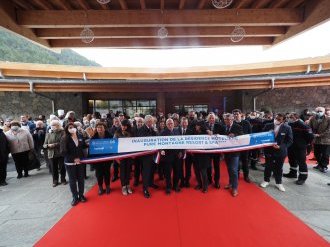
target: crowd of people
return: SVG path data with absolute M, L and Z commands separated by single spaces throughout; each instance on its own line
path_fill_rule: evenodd
M 1 121 L 0 130 L 0 186 L 6 185 L 8 155 L 10 153 L 14 161 L 17 172 L 17 179 L 28 177 L 30 169 L 40 169 L 40 162 L 32 162 L 43 158 L 52 176 L 52 186 L 56 188 L 60 184 L 67 184 L 66 176 L 68 175 L 70 188 L 73 199 L 71 203 L 74 207 L 77 203 L 88 201 L 84 195 L 84 181 L 87 177 L 86 165 L 81 163 L 82 159 L 88 157 L 88 146 L 91 139 L 186 135 L 225 135 L 231 137 L 247 134 L 269 131 L 274 132 L 276 144 L 268 148 L 221 154 L 217 153 L 209 154 L 203 153 L 185 154 L 183 150 L 174 149 L 158 150 L 161 156 L 159 164 L 155 164 L 153 155 L 145 155 L 134 159 L 126 158 L 119 161 L 103 162 L 91 166 L 90 170 L 95 170 L 95 175 L 97 179 L 99 195 L 110 194 L 111 190 L 110 183 L 119 179 L 122 187 L 121 193 L 125 196 L 132 194 L 133 190 L 131 184 L 136 188 L 142 182 L 144 198 L 151 198 L 150 188 L 158 189 L 159 185 L 155 184 L 155 173 L 165 184 L 165 192 L 168 196 L 174 190 L 177 194 L 184 188 L 189 188 L 191 184 L 191 176 L 193 168 L 197 184 L 194 188 L 206 194 L 211 184 L 216 189 L 220 189 L 220 161 L 225 160 L 229 177 L 229 181 L 224 188 L 229 190 L 233 197 L 238 196 L 238 180 L 241 169 L 245 183 L 250 183 L 249 169 L 257 169 L 256 165 L 264 155 L 265 160 L 264 179 L 259 185 L 265 189 L 268 185 L 273 174 L 275 181 L 275 185 L 279 190 L 284 192 L 285 188 L 282 182 L 282 177 L 297 179 L 295 184 L 303 185 L 309 176 L 305 157 L 313 150 L 317 163 L 314 168 L 323 173 L 327 172 L 329 163 L 330 131 L 330 109 L 319 106 L 312 113 L 306 109 L 302 114 L 294 113 L 250 112 L 245 114 L 239 109 L 220 115 L 211 112 L 207 114 L 198 114 L 193 110 L 186 114 L 165 114 L 160 113 L 156 116 L 137 114 L 132 118 L 120 112 L 105 114 L 94 113 L 86 115 L 79 121 L 72 110 L 65 114 L 63 110 L 58 110 L 58 116 L 50 115 L 49 119 L 42 115 L 32 121 L 27 115 L 22 115 L 19 121 L 8 119 Z M 283 174 L 283 164 L 287 156 L 291 167 L 289 173 Z M 111 166 L 113 171 L 111 176 Z

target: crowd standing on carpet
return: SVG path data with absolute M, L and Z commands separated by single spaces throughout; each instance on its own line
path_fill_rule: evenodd
M 97 179 L 99 195 L 110 194 L 111 190 L 110 183 L 119 179 L 122 187 L 122 194 L 126 196 L 134 193 L 130 183 L 132 177 L 134 188 L 142 182 L 144 198 L 151 198 L 150 188 L 159 189 L 154 179 L 157 172 L 159 180 L 165 180 L 165 192 L 168 196 L 174 190 L 177 194 L 184 188 L 191 188 L 191 171 L 193 167 L 197 184 L 194 188 L 204 193 L 208 192 L 209 186 L 213 185 L 215 189 L 220 189 L 220 161 L 225 160 L 229 177 L 229 182 L 224 188 L 229 190 L 235 198 L 238 194 L 238 183 L 241 169 L 245 183 L 250 183 L 249 169 L 257 170 L 256 165 L 262 156 L 265 160 L 264 179 L 259 186 L 265 188 L 269 186 L 272 175 L 275 179 L 275 185 L 279 190 L 284 192 L 285 188 L 282 182 L 282 177 L 297 178 L 296 185 L 303 185 L 308 177 L 306 157 L 313 149 L 317 164 L 314 168 L 323 173 L 327 172 L 329 163 L 330 141 L 330 109 L 319 106 L 312 113 L 306 109 L 302 114 L 294 113 L 251 112 L 245 114 L 237 109 L 219 116 L 212 112 L 196 114 L 195 110 L 181 116 L 176 113 L 165 116 L 161 113 L 156 116 L 136 114 L 133 119 L 120 112 L 105 114 L 94 113 L 85 115 L 81 121 L 77 119 L 73 111 L 68 111 L 65 116 L 63 110 L 58 110 L 58 116 L 50 115 L 49 119 L 42 115 L 33 121 L 27 115 L 22 115 L 19 121 L 8 119 L 1 121 L 0 130 L 0 186 L 6 186 L 8 154 L 11 153 L 17 172 L 17 179 L 29 176 L 29 170 L 34 169 L 40 170 L 40 160 L 43 158 L 52 176 L 52 186 L 56 188 L 60 184 L 67 185 L 66 174 L 68 174 L 70 189 L 73 197 L 72 206 L 78 203 L 88 201 L 84 195 L 84 182 L 86 178 L 86 164 L 81 164 L 81 159 L 88 156 L 89 139 L 118 138 L 155 136 L 202 135 L 226 135 L 232 137 L 247 134 L 268 131 L 274 132 L 276 144 L 268 148 L 221 154 L 217 153 L 211 154 L 202 153 L 185 154 L 184 150 L 159 150 L 161 157 L 159 164 L 155 164 L 154 155 L 146 155 L 133 159 L 127 158 L 112 162 L 108 161 L 93 165 L 89 168 L 94 171 Z M 289 173 L 283 174 L 283 164 L 287 156 L 291 167 Z M 114 167 L 111 180 L 111 167 Z

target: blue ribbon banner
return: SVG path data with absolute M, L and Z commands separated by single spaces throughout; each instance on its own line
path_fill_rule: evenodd
M 93 139 L 90 141 L 89 152 L 90 155 L 104 155 L 111 154 L 158 150 L 171 149 L 183 149 L 193 153 L 202 152 L 212 153 L 225 152 L 232 152 L 246 150 L 271 146 L 276 143 L 273 131 L 244 135 L 231 138 L 231 137 L 220 135 L 195 135 L 173 136 L 163 136 L 141 137 L 124 138 L 114 139 Z

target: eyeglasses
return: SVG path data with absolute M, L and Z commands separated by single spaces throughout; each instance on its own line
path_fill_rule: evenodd
M 315 112 L 319 113 L 324 111 L 319 110 Z

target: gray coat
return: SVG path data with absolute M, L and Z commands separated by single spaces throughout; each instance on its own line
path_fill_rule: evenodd
M 32 136 L 29 131 L 21 128 L 17 131 L 14 131 L 10 130 L 5 133 L 9 144 L 10 151 L 12 154 L 19 153 L 31 150 L 34 148 L 34 144 Z
M 311 128 L 314 134 L 318 134 L 320 135 L 319 137 L 315 137 L 315 144 L 330 145 L 330 118 L 325 116 L 321 119 L 323 120 L 318 121 L 318 119 L 314 118 L 311 119 L 309 123 L 309 125 Z
M 48 158 L 51 159 L 55 157 L 60 157 L 62 156 L 60 150 L 60 144 L 61 138 L 65 135 L 65 131 L 62 129 L 58 129 L 60 130 L 52 131 L 51 132 L 46 134 L 45 141 L 43 147 L 48 149 Z M 49 147 L 48 144 L 55 144 L 55 147 Z

